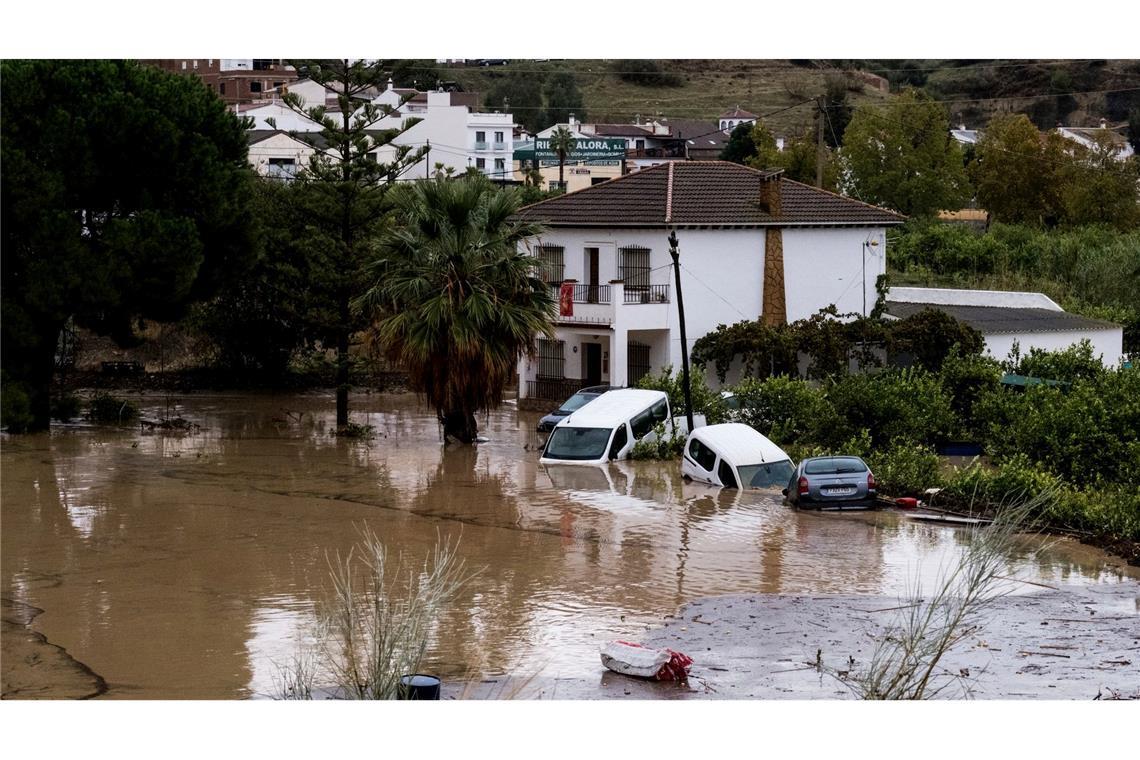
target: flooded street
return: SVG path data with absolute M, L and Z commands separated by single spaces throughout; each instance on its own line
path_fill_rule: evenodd
M 354 396 L 352 421 L 375 426 L 370 442 L 335 439 L 333 396 L 232 394 L 182 396 L 175 412 L 203 427 L 194 433 L 168 434 L 77 425 L 56 427 L 51 434 L 5 437 L 2 460 L 2 593 L 9 602 L 43 610 L 29 626 L 106 681 L 105 698 L 239 698 L 272 696 L 276 672 L 306 635 L 329 585 L 326 557 L 348 553 L 365 525 L 393 550 L 421 560 L 440 536 L 459 541 L 459 555 L 482 573 L 460 593 L 440 625 L 430 651 L 430 669 L 449 679 L 504 674 L 586 678 L 599 672 L 598 646 L 613 638 L 637 638 L 682 605 L 707 596 L 750 593 L 900 595 L 921 575 L 928 586 L 961 548 L 961 529 L 913 522 L 895 513 L 803 514 L 783 505 L 779 493 L 719 491 L 682 483 L 677 463 L 620 463 L 604 468 L 539 466 L 534 425 L 539 415 L 507 406 L 479 421 L 489 442 L 473 447 L 443 448 L 434 415 L 409 395 Z M 1012 556 L 1008 575 L 1037 584 L 1102 584 L 1140 577 L 1120 560 L 1065 539 L 1038 553 Z M 168 416 L 162 395 L 143 399 L 143 418 Z

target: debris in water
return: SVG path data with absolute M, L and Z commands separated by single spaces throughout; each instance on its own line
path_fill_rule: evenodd
M 618 673 L 643 678 L 652 678 L 663 681 L 686 681 L 689 669 L 693 662 L 687 655 L 668 649 L 651 649 L 640 644 L 622 641 L 612 641 L 601 650 L 601 661 L 606 668 Z

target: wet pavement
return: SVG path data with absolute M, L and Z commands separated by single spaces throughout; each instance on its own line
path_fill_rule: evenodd
M 202 426 L 187 433 L 160 433 L 140 427 L 59 426 L 50 434 L 2 439 L 0 591 L 5 600 L 4 696 L 92 696 L 94 678 L 106 683 L 98 698 L 248 698 L 274 695 L 279 667 L 310 634 L 316 607 L 329 591 L 327 557 L 350 550 L 365 525 L 393 550 L 421 559 L 440 536 L 459 540 L 459 554 L 481 574 L 463 590 L 438 625 L 426 666 L 452 684 L 466 681 L 473 696 L 509 696 L 540 686 L 544 696 L 602 697 L 607 680 L 596 651 L 608 639 L 648 637 L 683 605 L 709 596 L 758 594 L 898 597 L 919 577 L 932 584 L 940 566 L 960 552 L 965 534 L 957 527 L 914 523 L 896 513 L 822 514 L 794 512 L 774 492 L 724 492 L 682 483 L 676 463 L 618 463 L 605 468 L 541 467 L 533 427 L 539 416 L 506 406 L 480 420 L 488 442 L 474 447 L 443 447 L 435 417 L 408 395 L 354 396 L 352 421 L 373 425 L 377 436 L 366 442 L 335 438 L 332 395 L 189 395 L 172 401 L 157 393 L 142 399 L 145 418 L 180 415 Z M 1009 558 L 1009 575 L 1035 583 L 1095 589 L 1137 579 L 1138 571 L 1116 558 L 1067 540 L 1042 550 L 1030 539 Z M 76 681 L 65 687 L 7 670 L 16 645 L 27 640 L 74 660 Z M 1041 591 L 1039 586 L 1018 583 L 1017 593 Z

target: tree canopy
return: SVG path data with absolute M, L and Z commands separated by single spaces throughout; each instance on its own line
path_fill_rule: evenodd
M 1006 114 L 993 117 L 979 142 L 975 160 L 969 167 L 977 189 L 978 201 L 997 221 L 1049 226 L 1058 225 L 1104 224 L 1127 229 L 1137 223 L 1136 192 L 1137 170 L 1136 158 L 1121 162 L 1116 155 L 1116 146 L 1107 134 L 1095 139 L 1090 149 L 1069 141 L 1053 130 L 1042 134 L 1024 114 Z
M 505 111 L 511 113 L 518 124 L 532 134 L 548 126 L 544 111 L 542 86 L 544 75 L 512 73 L 495 81 L 484 96 L 484 107 L 496 111 Z
M 944 108 L 919 91 L 908 90 L 885 106 L 863 106 L 856 110 L 844 135 L 841 157 L 845 184 L 849 193 L 862 200 L 891 208 L 908 215 L 932 215 L 943 209 L 959 209 L 972 195 L 958 144 L 950 137 L 948 116 Z
M 563 71 L 552 74 L 545 84 L 543 91 L 545 103 L 545 118 L 547 124 L 568 123 L 568 117 L 572 114 L 580 121 L 587 119 L 582 94 L 578 87 L 576 78 L 573 73 Z
M 752 124 L 746 122 L 740 124 L 733 129 L 720 155 L 720 160 L 742 164 L 746 163 L 747 159 L 757 155 L 757 149 L 752 132 Z
M 367 92 L 386 85 L 386 74 L 382 63 L 359 60 L 338 59 L 302 62 L 312 78 L 336 94 L 337 111 L 329 111 L 324 103 L 307 107 L 294 92 L 284 97 L 287 107 L 322 126 L 320 132 L 299 133 L 295 135 L 316 149 L 307 167 L 295 178 L 303 190 L 293 196 L 296 206 L 291 210 L 305 220 L 308 256 L 320 263 L 309 268 L 316 275 L 307 286 L 322 294 L 328 310 L 327 331 L 337 353 L 337 426 L 343 428 L 348 425 L 349 353 L 351 339 L 360 326 L 352 313 L 349 302 L 363 291 L 362 268 L 386 222 L 386 191 L 407 168 L 421 161 L 426 149 L 394 144 L 394 139 L 411 126 L 407 120 L 397 128 L 376 129 L 395 109 L 365 100 Z
M 546 283 L 534 274 L 534 258 L 518 251 L 521 243 L 541 231 L 535 224 L 511 221 L 519 202 L 513 190 L 496 188 L 482 176 L 453 179 L 437 179 L 400 187 L 394 198 L 397 216 L 403 223 L 386 237 L 368 271 L 372 286 L 356 305 L 374 318 L 374 338 L 389 356 L 408 369 L 410 384 L 436 408 L 446 436 L 471 443 L 477 434 L 476 412 L 500 404 L 503 390 L 516 371 L 520 355 L 533 352 L 536 335 L 551 335 L 555 301 Z
M 49 391 L 57 342 L 63 324 L 72 316 L 80 324 L 127 343 L 140 318 L 168 320 L 180 317 L 189 303 L 210 293 L 217 284 L 243 265 L 254 247 L 246 207 L 253 173 L 246 161 L 247 146 L 244 126 L 201 81 L 125 61 L 3 61 L 4 92 L 0 119 L 2 159 L 3 271 L 2 286 L 4 395 L 27 394 L 30 419 L 5 421 L 12 427 L 46 428 L 49 420 Z
M 1002 114 L 992 118 L 977 145 L 975 162 L 970 167 L 976 188 L 978 203 L 997 220 L 1008 223 L 1025 223 L 1040 224 L 1056 218 L 1060 211 L 1060 196 L 1056 172 L 1064 157 L 1063 139 L 1055 135 L 1047 140 L 1024 114 Z

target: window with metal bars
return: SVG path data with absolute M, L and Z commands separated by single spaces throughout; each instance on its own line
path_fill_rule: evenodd
M 636 341 L 629 341 L 627 355 L 628 359 L 627 366 L 627 382 L 630 387 L 634 387 L 650 370 L 650 346 Z
M 621 247 L 621 278 L 624 282 L 625 291 L 648 291 L 650 282 L 650 249 L 638 246 Z
M 564 370 L 565 364 L 564 341 L 538 339 L 538 370 L 537 377 L 545 379 L 561 379 L 565 377 Z
M 539 277 L 552 286 L 560 285 L 564 279 L 564 247 L 544 245 L 538 247 L 537 252 Z

